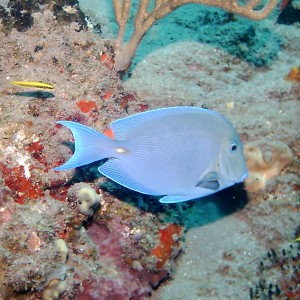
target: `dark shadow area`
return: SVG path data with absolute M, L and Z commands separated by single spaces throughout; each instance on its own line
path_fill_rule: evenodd
M 244 188 L 243 184 L 238 184 L 212 195 L 205 197 L 180 203 L 168 204 L 163 204 L 158 201 L 163 196 L 152 196 L 133 191 L 122 186 L 111 180 L 108 179 L 104 181 L 99 181 L 99 188 L 116 198 L 138 208 L 142 211 L 151 213 L 157 215 L 162 222 L 179 224 L 189 229 L 196 227 L 207 225 L 244 208 L 248 202 L 247 194 Z M 99 166 L 106 161 L 98 161 L 88 165 L 77 168 L 75 174 L 67 184 L 74 184 L 80 182 L 93 182 L 103 176 L 98 170 Z
M 247 205 L 248 201 L 247 193 L 244 187 L 244 183 L 238 183 L 231 187 L 223 190 L 216 194 L 216 202 L 220 210 L 220 213 L 224 216 L 229 215 L 244 208 Z M 226 199 L 226 201 L 222 200 Z
M 242 209 L 247 205 L 248 201 L 247 194 L 242 183 L 233 186 L 220 191 L 216 193 L 205 197 L 182 203 L 178 208 L 180 212 L 181 223 L 185 228 L 189 229 L 206 225 L 214 222 L 238 211 Z
M 293 1 L 291 0 L 290 0 L 286 6 L 281 12 L 278 17 L 276 23 L 281 24 L 290 25 L 298 22 L 299 24 L 300 22 L 300 8 L 295 8 L 297 7 L 293 5 Z
M 99 178 L 103 176 L 103 175 L 100 174 L 98 170 L 99 166 L 103 163 L 101 161 L 97 161 L 90 164 L 76 168 L 75 174 L 74 175 L 70 181 L 71 182 L 68 183 L 73 184 L 81 182 L 92 182 Z
M 14 95 L 22 97 L 28 97 L 40 99 L 46 99 L 53 98 L 55 97 L 53 93 L 44 91 L 39 91 L 40 90 L 36 91 L 20 92 L 14 93 Z
M 244 208 L 248 202 L 247 194 L 242 183 L 238 184 L 206 197 L 196 199 L 180 203 L 168 204 L 163 204 L 158 201 L 163 196 L 154 196 L 142 194 L 128 189 L 110 180 L 109 180 L 98 186 L 120 200 L 136 207 L 143 211 L 152 213 L 161 216 L 161 221 L 168 223 L 177 223 L 189 229 L 196 227 L 203 226 L 216 221 L 226 216 L 234 213 Z

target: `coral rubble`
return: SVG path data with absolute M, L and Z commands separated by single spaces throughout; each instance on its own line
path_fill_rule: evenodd
M 118 200 L 102 201 L 103 205 L 97 213 L 91 208 L 98 201 L 99 197 L 91 187 L 86 184 L 75 184 L 74 189 L 70 188 L 68 202 L 64 202 L 45 197 L 36 201 L 21 205 L 13 201 L 13 193 L 7 193 L 2 200 L 0 216 L 2 221 L 0 228 L 1 233 L 0 258 L 1 269 L 0 294 L 5 299 L 9 297 L 15 297 L 20 293 L 32 297 L 46 299 L 112 299 L 142 299 L 150 297 L 152 288 L 157 288 L 161 281 L 169 277 L 173 262 L 181 248 L 181 228 L 174 224 L 164 225 L 152 214 L 143 212 L 132 206 Z M 81 207 L 88 195 L 91 199 Z M 94 219 L 91 219 L 91 212 L 95 213 Z
M 5 6 L 0 5 L 0 15 L 2 22 L 3 27 L 0 29 L 4 32 L 8 33 L 14 28 L 19 31 L 25 31 L 32 27 L 35 21 L 34 17 L 34 13 L 39 11 L 41 6 L 45 6 L 52 11 L 57 21 L 63 24 L 68 24 L 74 22 L 78 22 L 82 27 L 86 25 L 85 19 L 83 13 L 79 10 L 77 1 L 75 0 L 52 1 L 46 0 L 33 0 L 27 1 L 12 0 Z
M 299 286 L 300 282 L 300 272 L 299 268 L 300 252 L 299 254 L 300 244 L 291 244 L 286 248 L 275 250 L 272 248 L 268 251 L 266 256 L 259 262 L 256 274 L 258 279 L 255 286 L 250 288 L 249 295 L 250 293 L 250 299 L 273 299 L 271 300 L 282 299 L 297 300 L 300 296 L 300 290 Z

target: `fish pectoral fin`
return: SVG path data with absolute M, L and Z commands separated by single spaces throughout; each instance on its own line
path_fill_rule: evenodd
M 198 197 L 194 197 L 190 195 L 177 196 L 173 196 L 169 195 L 171 196 L 166 196 L 162 197 L 159 201 L 161 203 L 168 203 L 166 204 L 177 203 L 182 202 L 190 200 L 197 198 Z
M 218 190 L 220 186 L 218 179 L 219 179 L 217 173 L 215 172 L 209 172 L 195 185 L 198 187 L 213 190 Z

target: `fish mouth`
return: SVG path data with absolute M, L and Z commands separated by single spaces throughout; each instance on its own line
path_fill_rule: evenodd
M 248 176 L 248 172 L 245 172 L 241 178 L 240 178 L 238 182 L 243 182 Z

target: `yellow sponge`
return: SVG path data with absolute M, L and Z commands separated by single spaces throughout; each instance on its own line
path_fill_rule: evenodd
M 249 175 L 245 182 L 245 185 L 248 191 L 253 192 L 266 188 L 267 181 L 279 175 L 281 171 L 292 163 L 293 157 L 292 153 L 290 149 L 287 145 L 280 142 L 265 144 L 261 146 L 255 143 L 252 143 L 245 145 L 244 149 L 248 171 Z

